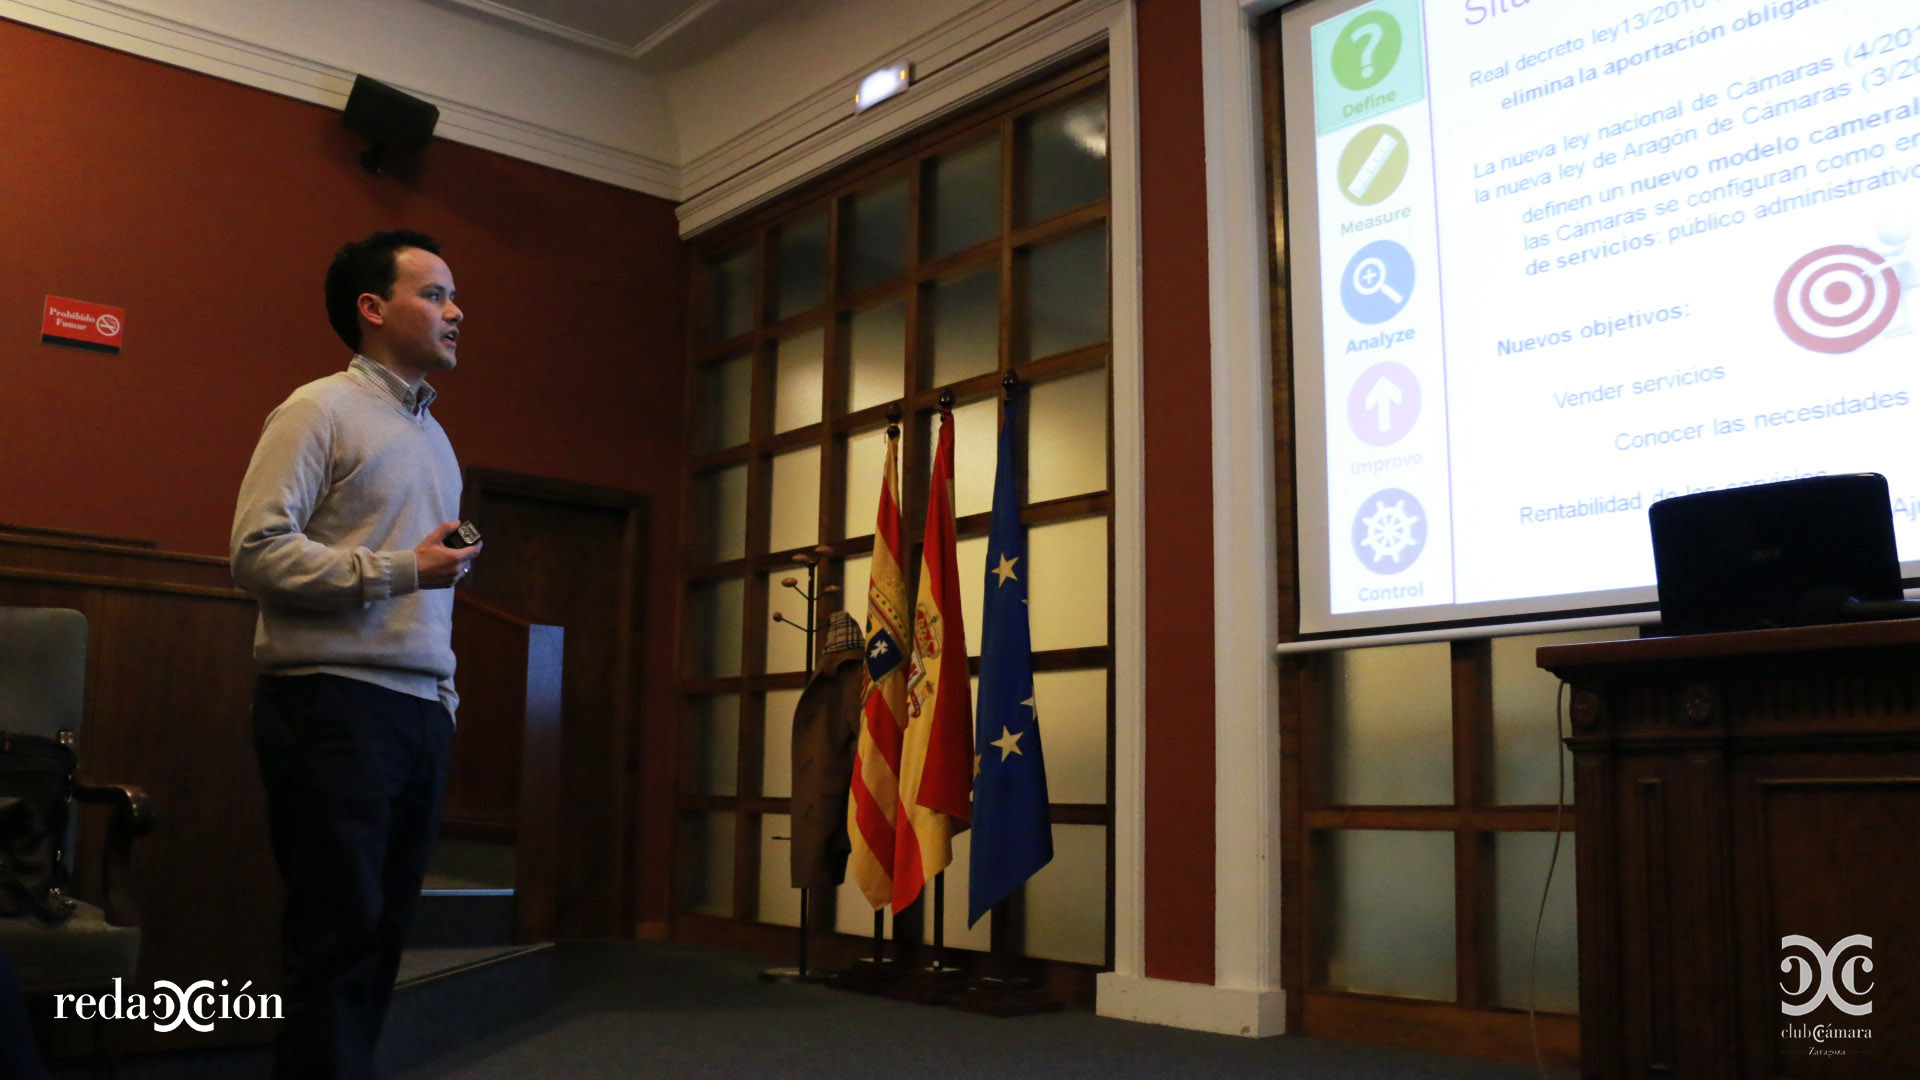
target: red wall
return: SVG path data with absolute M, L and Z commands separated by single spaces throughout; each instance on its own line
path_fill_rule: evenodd
M 0 522 L 155 539 L 168 549 L 224 556 L 235 493 L 265 414 L 296 385 L 344 367 L 349 355 L 324 321 L 321 281 L 333 249 L 376 228 L 406 226 L 441 240 L 468 316 L 459 369 L 434 378 L 443 398 L 435 410 L 464 463 L 647 492 L 657 527 L 650 574 L 649 623 L 671 628 L 678 541 L 687 259 L 669 202 L 437 139 L 409 179 L 368 176 L 354 161 L 362 145 L 329 110 L 0 20 L 0 415 Z M 39 344 L 41 298 L 49 293 L 127 308 L 124 354 L 109 357 Z M 646 673 L 651 717 L 671 715 L 673 636 L 651 635 Z
M 1145 416 L 1146 702 L 1145 733 L 1145 967 L 1148 977 L 1209 983 L 1214 979 L 1214 774 L 1215 762 L 1210 374 L 1206 197 L 1199 5 L 1195 0 L 1137 0 L 1141 161 L 1143 331 Z

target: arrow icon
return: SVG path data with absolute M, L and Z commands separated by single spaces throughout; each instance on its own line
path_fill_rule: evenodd
M 1392 429 L 1392 409 L 1404 401 L 1403 393 L 1398 384 L 1384 376 L 1380 376 L 1364 398 L 1365 408 L 1376 413 L 1379 432 L 1386 433 Z

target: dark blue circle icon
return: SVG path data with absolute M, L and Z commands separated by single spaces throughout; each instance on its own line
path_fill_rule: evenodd
M 1372 324 L 1384 322 L 1400 312 L 1411 296 L 1415 281 L 1413 258 L 1404 247 L 1390 240 L 1380 240 L 1367 245 L 1354 255 L 1343 272 L 1340 284 L 1341 300 L 1348 314 L 1358 322 Z

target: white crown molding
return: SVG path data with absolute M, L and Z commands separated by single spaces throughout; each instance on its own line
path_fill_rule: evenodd
M 344 107 L 355 73 L 174 19 L 105 0 L 0 0 L 0 17 L 114 49 L 329 108 Z M 413 87 L 399 87 L 435 105 L 442 111 L 436 134 L 446 139 L 671 200 L 680 197 L 680 169 L 674 164 L 542 125 L 520 120 Z
M 628 60 L 641 59 L 710 12 L 722 0 L 703 0 L 687 9 L 634 45 L 627 45 L 615 40 L 580 30 L 489 0 L 450 0 L 460 5 L 564 41 Z
M 1116 971 L 1097 975 L 1097 1012 L 1100 1016 L 1237 1036 L 1258 1038 L 1283 1034 L 1286 996 L 1280 991 L 1259 991 L 1122 975 Z
M 1121 0 L 1067 0 L 1038 15 L 1028 0 L 989 0 L 843 74 L 812 95 L 684 164 L 681 235 L 691 236 L 846 163 L 884 141 L 990 96 L 1062 57 L 1104 41 Z M 877 66 L 903 57 L 915 63 L 915 82 L 906 94 L 864 113 L 854 114 L 854 92 L 861 76 Z

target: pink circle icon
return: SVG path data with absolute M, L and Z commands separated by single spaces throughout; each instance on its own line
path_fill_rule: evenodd
M 121 327 L 119 320 L 111 314 L 101 314 L 96 321 L 96 328 L 101 335 L 107 337 L 112 337 L 119 334 Z
M 1789 267 L 1777 285 L 1774 305 L 1777 320 L 1789 339 L 1807 349 L 1833 354 L 1850 352 L 1872 341 L 1891 324 L 1901 299 L 1901 288 L 1896 274 L 1881 256 L 1867 249 L 1849 245 L 1831 245 L 1806 254 Z

